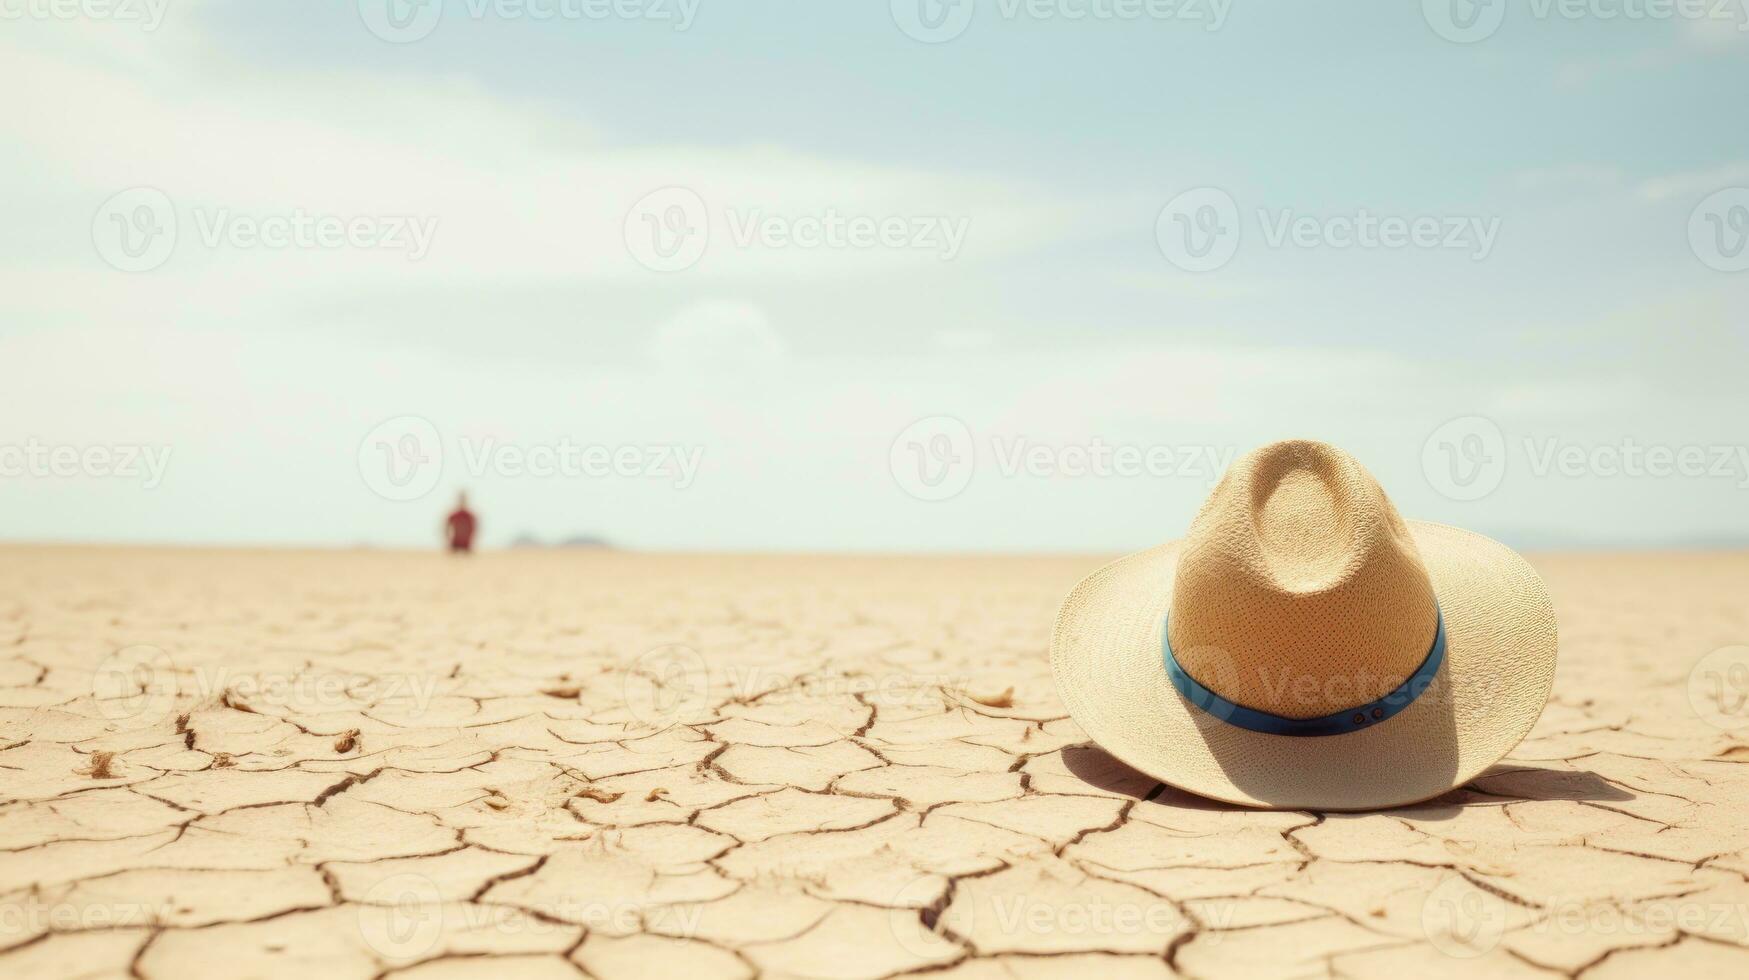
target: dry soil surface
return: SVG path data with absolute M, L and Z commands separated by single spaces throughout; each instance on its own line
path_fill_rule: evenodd
M 1502 765 L 1445 797 L 1413 808 L 1363 815 L 1247 811 L 1200 801 L 1127 770 L 1087 743 L 1053 694 L 1045 650 L 1057 601 L 1098 559 L 748 558 L 515 552 L 455 560 L 436 554 L 0 549 L 0 975 L 186 977 L 686 976 L 939 977 L 1131 976 L 1749 976 L 1749 655 L 1749 555 L 1540 556 L 1561 619 L 1561 661 L 1553 698 L 1532 736 Z

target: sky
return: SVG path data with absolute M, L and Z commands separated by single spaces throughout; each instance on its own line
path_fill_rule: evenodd
M 1118 552 L 1176 538 L 1234 457 L 1281 438 L 1340 444 L 1376 475 L 1405 517 L 1465 525 L 1524 548 L 1722 546 L 1749 540 L 1749 0 L 1440 0 L 1327 4 L 1233 0 L 762 0 L 0 0 L 0 503 L 0 540 L 429 548 L 457 491 L 469 490 L 487 546 L 586 538 L 661 550 Z

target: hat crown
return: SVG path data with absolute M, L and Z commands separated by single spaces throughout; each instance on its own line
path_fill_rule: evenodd
M 1318 718 L 1384 697 L 1410 677 L 1427 656 L 1439 619 L 1430 579 L 1407 526 L 1375 480 L 1353 457 L 1333 446 L 1312 441 L 1284 441 L 1262 447 L 1234 462 L 1187 531 L 1180 554 L 1168 622 L 1174 658 L 1200 684 L 1243 706 L 1290 718 Z

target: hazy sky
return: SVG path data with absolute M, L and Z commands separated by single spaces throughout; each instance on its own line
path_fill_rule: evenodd
M 1231 456 L 1280 437 L 1318 437 L 1350 448 L 1411 517 L 1468 525 L 1526 547 L 1749 540 L 1749 2 L 1247 2 L 1243 0 L 896 0 L 885 2 L 654 0 L 0 0 L 0 523 L 9 540 L 428 545 L 456 489 L 472 491 L 488 545 L 589 534 L 652 549 L 1129 550 L 1178 535 Z

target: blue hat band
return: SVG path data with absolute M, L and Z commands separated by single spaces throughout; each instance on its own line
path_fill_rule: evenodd
M 1436 630 L 1430 650 L 1419 667 L 1399 686 L 1379 699 L 1316 718 L 1300 719 L 1285 717 L 1249 708 L 1223 698 L 1196 680 L 1177 661 L 1172 650 L 1166 621 L 1162 627 L 1165 668 L 1172 684 L 1194 707 L 1220 722 L 1263 734 L 1305 737 L 1339 735 L 1371 727 L 1403 711 L 1431 686 L 1444 659 L 1446 644 L 1443 616 L 1436 606 Z

